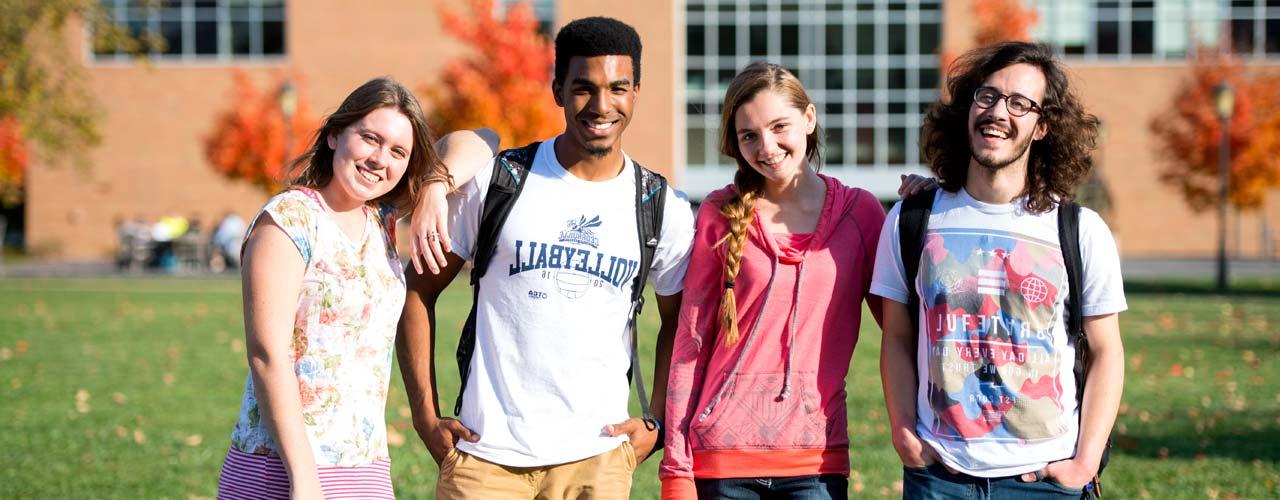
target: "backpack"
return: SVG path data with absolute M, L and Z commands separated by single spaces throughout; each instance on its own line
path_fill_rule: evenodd
M 496 248 L 499 233 L 522 191 L 540 143 L 535 142 L 524 147 L 504 150 L 495 158 L 491 177 L 483 205 L 470 276 L 473 298 L 472 306 L 459 340 L 456 356 L 461 380 L 461 384 L 455 407 L 455 415 L 460 414 L 476 341 L 476 316 L 480 279 L 485 275 Z M 651 413 L 639 363 L 637 322 L 644 304 L 644 289 L 660 236 L 667 182 L 664 177 L 647 169 L 633 161 L 636 187 L 635 202 L 640 251 L 640 261 L 633 285 L 628 323 L 631 343 L 631 365 L 627 377 L 634 379 L 638 397 L 646 426 L 653 426 L 656 421 Z
M 1068 278 L 1068 296 L 1065 304 L 1068 315 L 1066 329 L 1069 340 L 1075 347 L 1074 373 L 1076 385 L 1076 397 L 1078 409 L 1082 409 L 1086 370 L 1088 363 L 1088 340 L 1083 327 L 1082 296 L 1083 276 L 1082 269 L 1083 265 L 1079 245 L 1079 222 L 1080 206 L 1073 202 L 1061 202 L 1058 208 L 1058 224 L 1059 242 Z M 919 317 L 920 299 L 915 286 L 930 214 L 935 197 L 934 191 L 924 191 L 909 197 L 902 202 L 899 217 L 899 247 L 906 276 L 906 282 L 909 295 L 907 305 L 914 331 L 919 332 Z M 1086 488 L 1086 495 L 1101 496 L 1099 477 L 1109 461 L 1111 442 L 1109 437 L 1102 454 L 1097 475 Z

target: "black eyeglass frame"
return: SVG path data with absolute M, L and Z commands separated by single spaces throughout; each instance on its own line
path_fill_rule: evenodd
M 973 95 L 973 104 L 982 109 L 988 109 L 996 105 L 1003 99 L 1005 102 L 1006 111 L 1012 116 L 1017 117 L 1022 117 L 1032 112 L 1041 113 L 1042 106 L 1031 99 L 1020 94 L 1003 94 L 993 87 L 985 86 L 976 88 Z M 1015 112 L 1009 103 L 1015 98 L 1021 99 L 1028 102 L 1030 106 L 1025 112 L 1019 113 Z M 979 95 L 984 91 L 989 91 L 995 95 L 995 101 L 988 105 L 984 105 L 980 102 Z

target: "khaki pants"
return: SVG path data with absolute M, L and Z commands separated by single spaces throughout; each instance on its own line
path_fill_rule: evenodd
M 582 499 L 625 499 L 629 497 L 633 473 L 637 464 L 634 450 L 629 442 L 624 442 L 616 449 L 575 462 L 541 467 L 512 467 L 496 464 L 453 449 L 441 463 L 436 495 L 439 500 L 473 500 L 508 499 L 553 500 Z

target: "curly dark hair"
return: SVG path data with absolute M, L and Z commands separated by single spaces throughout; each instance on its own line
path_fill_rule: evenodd
M 560 29 L 555 39 L 554 83 L 561 83 L 567 73 L 570 60 L 574 57 L 589 57 L 613 55 L 629 56 L 632 60 L 633 72 L 636 86 L 640 83 L 642 46 L 639 35 L 632 26 L 613 18 L 596 16 L 574 20 Z
M 1045 137 L 1032 143 L 1027 170 L 1025 208 L 1032 213 L 1042 213 L 1053 209 L 1058 200 L 1067 201 L 1072 199 L 1075 186 L 1083 179 L 1092 167 L 1091 155 L 1096 146 L 1099 122 L 1096 116 L 1086 112 L 1077 96 L 1069 88 L 1065 68 L 1046 45 L 1024 42 L 1004 42 L 969 51 L 956 60 L 948 73 L 947 92 L 950 102 L 945 97 L 932 105 L 926 113 L 921 131 L 921 154 L 946 191 L 956 192 L 965 184 L 972 155 L 968 117 L 974 94 L 990 75 L 1013 64 L 1029 64 L 1039 69 L 1046 78 L 1046 90 L 1039 109 L 1038 120 L 1049 128 Z

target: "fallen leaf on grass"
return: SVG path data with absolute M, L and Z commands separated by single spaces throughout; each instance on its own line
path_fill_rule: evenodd
M 1138 353 L 1130 356 L 1130 369 L 1135 372 L 1140 372 L 1142 371 L 1146 355 L 1143 353 Z
M 183 442 L 188 446 L 194 447 L 199 446 L 202 442 L 202 436 L 199 434 L 194 434 L 188 436 L 184 438 Z
M 1178 377 L 1182 376 L 1183 372 L 1183 366 L 1179 363 L 1175 363 L 1169 367 L 1168 371 L 1168 375 L 1172 377 Z
M 26 353 L 29 349 L 29 343 L 25 340 L 21 339 L 17 341 L 15 350 L 19 354 Z
M 397 431 L 393 428 L 387 428 L 387 442 L 389 446 L 396 447 L 400 447 L 404 445 L 405 441 L 404 435 Z
M 239 353 L 243 352 L 244 348 L 244 341 L 239 339 L 233 339 L 230 344 L 231 350 L 235 353 Z
M 121 426 L 116 426 L 115 431 L 116 435 L 123 438 L 128 437 L 129 431 L 125 427 Z
M 118 404 L 123 404 L 127 403 L 127 398 L 125 394 L 118 392 L 112 393 L 112 401 Z
M 146 438 L 145 433 L 140 429 L 134 429 L 132 435 L 133 439 L 137 444 L 141 444 L 145 442 Z
M 13 358 L 13 354 L 10 348 L 6 347 L 2 347 L 4 348 L 0 348 L 0 361 L 5 361 L 9 360 Z
M 176 380 L 176 376 L 172 373 L 164 373 L 162 377 L 162 381 L 166 386 L 174 384 Z
M 90 395 L 88 391 L 80 388 L 75 395 L 75 408 L 78 413 L 86 413 L 90 411 L 90 405 L 89 403 Z

